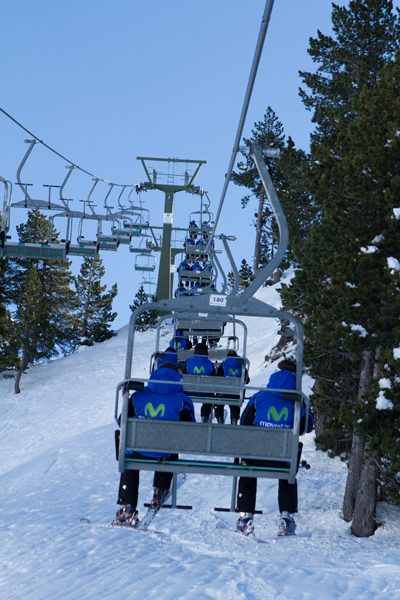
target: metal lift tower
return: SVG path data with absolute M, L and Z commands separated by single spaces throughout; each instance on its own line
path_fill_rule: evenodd
M 195 187 L 193 183 L 201 167 L 206 161 L 195 160 L 173 159 L 141 157 L 136 158 L 141 161 L 147 176 L 148 181 L 141 185 L 147 189 L 155 189 L 163 191 L 165 195 L 162 241 L 157 287 L 157 301 L 173 298 L 173 284 L 175 255 L 183 251 L 180 249 L 171 249 L 171 237 L 173 218 L 173 203 L 175 193 L 182 191 L 194 194 L 199 194 L 203 192 L 199 187 Z M 168 173 L 157 172 L 153 167 L 151 176 L 150 172 L 151 168 L 146 165 L 146 161 L 154 163 L 157 162 L 168 162 Z M 175 173 L 175 167 L 180 163 L 186 165 L 186 170 L 182 173 Z M 194 171 L 193 176 L 189 174 L 187 166 L 189 164 L 194 165 Z M 175 184 L 175 178 L 183 179 L 183 184 Z M 166 178 L 166 183 L 161 181 Z M 172 166 L 173 171 L 169 172 Z M 156 181 L 160 178 L 160 182 Z

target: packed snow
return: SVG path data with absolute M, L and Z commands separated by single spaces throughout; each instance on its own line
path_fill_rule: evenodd
M 234 530 L 236 514 L 214 512 L 215 505 L 229 507 L 232 483 L 229 477 L 190 475 L 178 494 L 178 503 L 193 505 L 192 511 L 162 510 L 151 525 L 163 534 L 147 534 L 131 531 L 85 527 L 78 522 L 84 516 L 96 523 L 110 523 L 115 513 L 119 477 L 114 448 L 114 406 L 116 385 L 123 379 L 128 327 L 123 327 L 115 338 L 62 359 L 34 366 L 22 379 L 22 393 L 14 396 L 12 379 L 0 379 L 0 445 L 2 460 L 0 467 L 0 505 L 1 541 L 0 598 L 7 600 L 204 600 L 316 600 L 400 600 L 400 510 L 394 506 L 380 505 L 378 517 L 382 524 L 371 539 L 351 536 L 349 524 L 343 520 L 341 511 L 347 468 L 345 464 L 315 449 L 313 434 L 305 435 L 303 457 L 312 467 L 299 472 L 299 513 L 296 517 L 298 533 L 312 530 L 312 537 L 277 538 L 278 518 L 276 480 L 259 480 L 257 506 L 264 513 L 255 517 L 256 534 L 269 542 L 261 545 L 223 531 L 216 526 L 223 523 Z M 279 339 L 277 321 L 247 318 L 251 383 L 266 384 L 277 363 L 266 364 L 265 359 Z M 150 356 L 154 349 L 154 331 L 135 335 L 135 376 L 147 377 Z M 139 500 L 140 514 L 144 514 L 143 502 L 150 501 L 152 494 L 152 474 L 142 472 Z M 276 286 L 260 290 L 257 297 L 274 306 L 280 306 Z M 304 391 L 309 394 L 312 381 L 305 375 Z

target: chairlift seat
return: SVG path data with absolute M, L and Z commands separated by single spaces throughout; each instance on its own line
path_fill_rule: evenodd
M 134 252 L 142 254 L 151 254 L 152 250 L 151 248 L 141 247 L 135 247 L 131 245 L 130 248 L 130 252 Z
M 52 259 L 65 260 L 67 253 L 67 244 L 49 244 L 27 243 L 10 242 L 6 241 L 2 250 L 2 256 L 5 257 L 14 256 L 32 258 L 37 258 Z
M 185 335 L 197 335 L 205 337 L 216 337 L 217 334 L 222 335 L 224 330 L 224 322 L 222 321 L 204 318 L 202 319 L 180 319 L 176 321 L 176 329 L 181 331 Z
M 291 429 L 272 429 L 260 427 L 249 427 L 245 426 L 195 423 L 152 419 L 132 419 L 128 418 L 126 430 L 126 450 L 140 452 L 167 452 L 173 454 L 195 455 L 190 460 L 186 457 L 177 461 L 159 461 L 151 459 L 133 459 L 128 455 L 120 458 L 120 469 L 134 469 L 207 474 L 229 476 L 238 476 L 285 479 L 294 481 L 298 461 L 293 461 L 293 444 L 296 443 L 296 457 L 297 455 L 297 437 Z M 282 465 L 281 469 L 273 468 L 246 466 L 234 463 L 235 457 L 281 461 Z M 291 469 L 287 462 L 293 463 Z
M 209 348 L 208 351 L 208 357 L 211 362 L 221 362 L 225 360 L 228 356 L 228 351 L 232 348 Z M 183 362 L 190 358 L 194 356 L 194 350 L 178 349 L 178 361 Z
M 80 244 L 78 245 L 70 244 L 68 248 L 68 255 L 75 256 L 82 256 L 97 257 L 98 253 L 98 245 L 88 245 Z
M 183 270 L 179 271 L 180 279 L 182 279 L 190 281 L 210 281 L 212 277 L 212 273 L 210 272 L 202 271 Z
M 189 392 L 199 392 L 209 394 L 209 396 L 199 397 L 193 396 L 191 400 L 198 402 L 216 404 L 232 404 L 242 406 L 244 395 L 244 379 L 245 369 L 242 369 L 242 378 L 186 374 L 182 374 L 182 383 L 184 391 L 190 396 Z M 229 396 L 239 396 L 239 398 L 219 398 L 212 394 L 219 394 Z
M 186 259 L 190 261 L 200 260 L 204 260 L 208 259 L 208 253 L 205 252 L 204 247 L 197 246 L 187 245 L 185 251 L 186 255 Z
M 99 245 L 99 249 L 102 250 L 115 251 L 117 250 L 119 245 L 119 241 L 114 241 L 110 239 L 111 240 L 104 240 L 100 241 Z
M 146 266 L 140 265 L 136 265 L 134 266 L 135 270 L 140 271 L 146 271 L 153 272 L 155 269 L 155 265 Z
M 213 228 L 211 225 L 207 224 L 203 224 L 201 225 L 192 226 L 190 224 L 188 229 L 190 234 L 195 233 L 200 234 L 200 235 L 205 233 L 205 234 L 209 235 L 211 232 Z
M 100 242 L 113 243 L 117 243 L 119 240 L 119 236 L 117 235 L 111 235 L 99 234 L 98 239 Z

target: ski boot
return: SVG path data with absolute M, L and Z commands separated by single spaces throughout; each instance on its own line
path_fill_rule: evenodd
M 285 511 L 281 513 L 280 527 L 279 525 L 278 537 L 286 536 L 295 535 L 296 525 L 292 515 L 289 512 Z
M 251 513 L 247 513 L 241 512 L 238 520 L 236 524 L 236 531 L 246 535 L 252 534 L 254 531 L 254 527 L 253 518 L 255 516 Z
M 138 512 L 135 508 L 128 504 L 122 507 L 116 514 L 116 516 L 113 520 L 112 524 L 117 525 L 128 525 L 136 527 L 139 522 Z
M 169 493 L 169 489 L 161 488 L 154 488 L 154 493 L 153 498 L 150 505 L 150 510 L 154 510 L 155 511 L 159 509 L 162 505 Z

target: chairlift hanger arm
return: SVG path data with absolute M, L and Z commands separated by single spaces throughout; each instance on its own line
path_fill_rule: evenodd
M 68 169 L 68 172 L 60 188 L 60 199 L 64 205 L 67 210 L 69 210 L 68 202 L 66 200 L 63 196 L 63 194 L 64 188 L 70 177 L 75 167 L 74 165 L 68 165 L 67 164 L 66 169 Z
M 254 280 L 239 297 L 239 303 L 244 304 L 248 299 L 252 297 L 279 265 L 283 259 L 286 252 L 289 240 L 289 232 L 287 222 L 274 187 L 263 157 L 262 149 L 257 146 L 251 146 L 250 153 L 255 163 L 263 185 L 266 194 L 277 221 L 279 232 L 279 246 L 275 255 L 272 259 L 262 270 Z
M 223 295 L 228 285 L 228 281 L 224 271 L 218 258 L 215 253 L 216 252 L 209 253 L 209 254 L 211 262 L 217 267 L 219 273 L 221 273 L 223 280 L 223 284 L 221 292 Z M 212 255 L 212 260 L 211 258 Z
M 24 184 L 21 183 L 21 174 L 22 170 L 34 147 L 38 142 L 39 141 L 35 139 L 33 140 L 25 140 L 25 142 L 30 144 L 28 149 L 19 166 L 17 170 L 17 172 L 16 176 L 18 185 L 21 187 L 22 191 L 24 191 L 25 195 L 25 202 L 31 200 L 27 190 L 27 185 Z M 25 191 L 24 189 L 23 185 L 25 185 Z
M 0 176 L 0 180 L 4 185 L 4 192 L 3 207 L 1 225 L 1 231 L 5 232 L 5 234 L 9 232 L 10 226 L 10 212 L 12 193 L 12 183 Z
M 227 241 L 229 238 L 222 234 L 219 236 L 224 246 L 225 251 L 227 255 L 234 275 L 234 285 L 231 294 L 236 295 L 240 282 L 240 276 L 229 247 Z
M 215 220 L 214 228 L 210 237 L 211 242 L 217 226 L 227 190 L 233 170 L 241 138 L 254 85 L 267 31 L 274 2 L 274 0 L 266 0 L 266 3 L 254 57 L 248 83 L 237 132 L 227 173 L 225 177 L 225 182 Z

